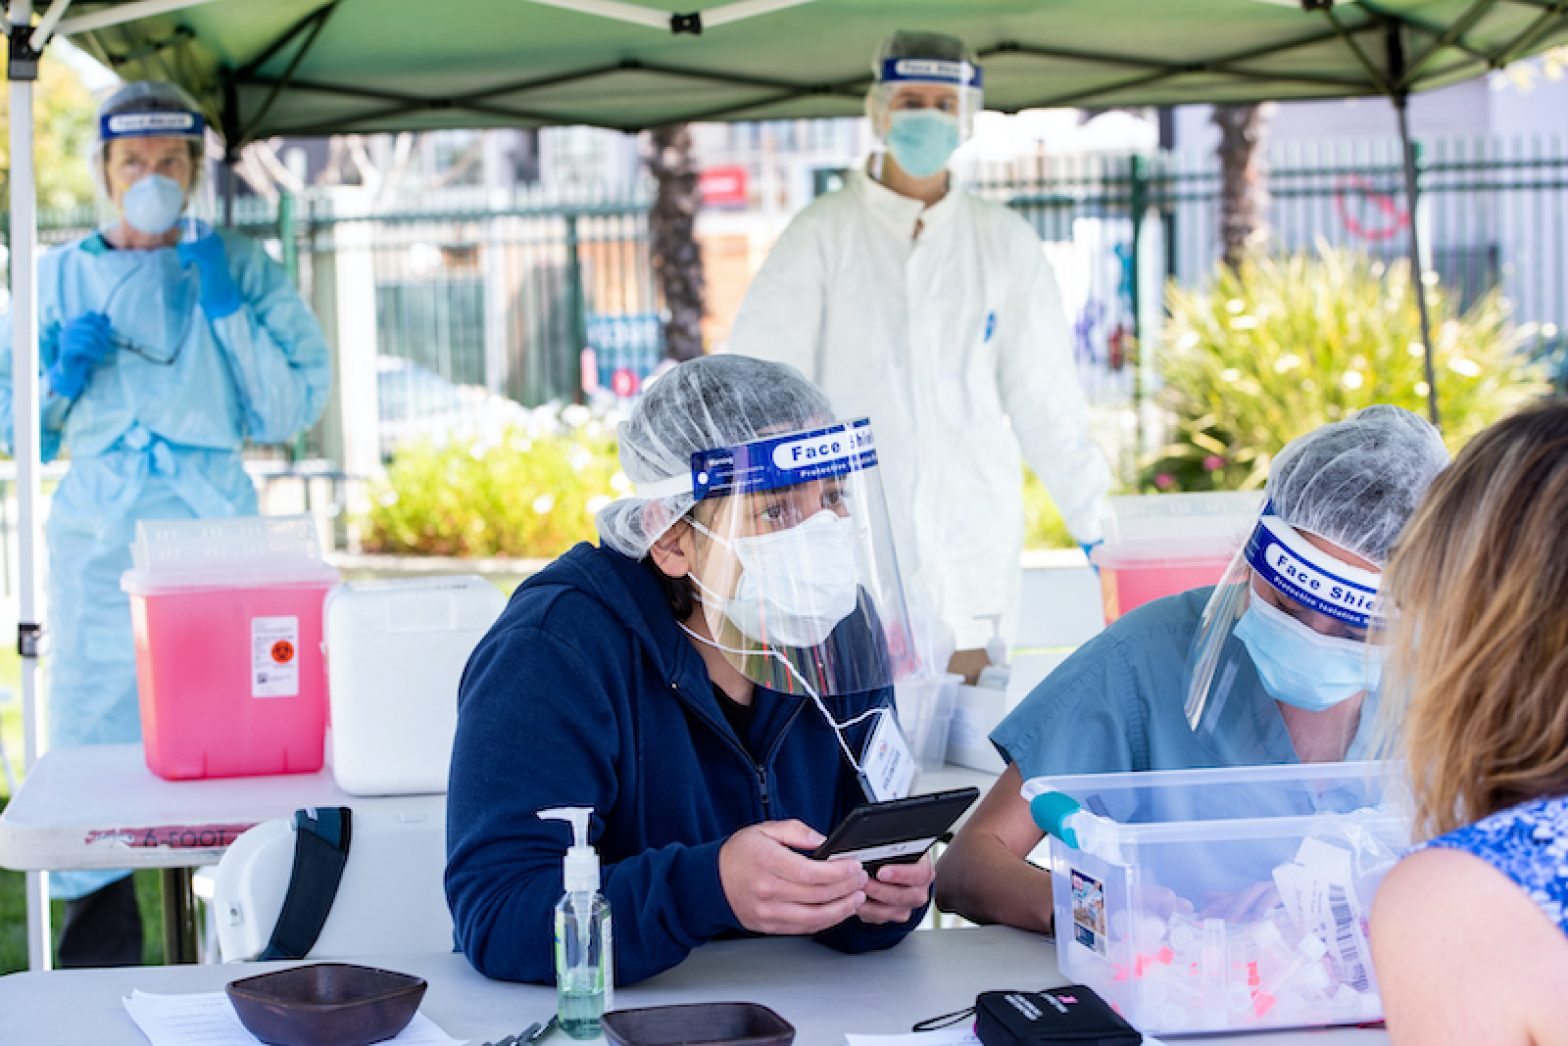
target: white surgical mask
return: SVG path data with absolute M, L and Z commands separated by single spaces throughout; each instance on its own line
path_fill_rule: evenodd
M 149 174 L 136 181 L 124 194 L 122 208 L 125 219 L 133 227 L 146 235 L 160 235 L 172 228 L 184 208 L 185 194 L 178 182 L 160 174 Z
M 734 596 L 725 597 L 714 592 L 692 575 L 705 603 L 721 611 L 750 639 L 775 646 L 812 647 L 825 642 L 836 626 L 855 609 L 859 586 L 852 521 L 824 509 L 795 527 L 772 533 L 724 539 L 693 520 L 694 527 L 715 541 L 730 548 L 742 568 Z

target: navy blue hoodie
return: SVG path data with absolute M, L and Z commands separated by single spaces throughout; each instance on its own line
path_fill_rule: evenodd
M 721 886 L 717 859 L 721 845 L 738 829 L 760 822 L 797 818 L 825 834 L 863 798 L 858 781 L 821 714 L 807 698 L 756 688 L 750 734 L 742 744 L 720 709 L 705 666 L 646 566 L 608 549 L 581 544 L 521 586 L 470 659 L 460 685 L 458 724 L 450 774 L 446 891 L 458 943 L 476 969 L 490 977 L 542 983 L 553 982 L 553 909 L 563 892 L 562 861 L 571 831 L 564 823 L 537 819 L 539 809 L 570 805 L 594 808 L 591 837 L 601 856 L 604 891 L 612 910 L 617 983 L 633 983 L 670 968 L 705 941 L 743 932 Z M 914 927 L 919 915 L 903 925 L 869 926 L 854 918 L 817 936 L 827 945 L 853 953 L 892 946 Z M 890 700 L 884 691 L 824 700 L 840 721 Z M 871 725 L 867 722 L 847 731 L 857 757 Z

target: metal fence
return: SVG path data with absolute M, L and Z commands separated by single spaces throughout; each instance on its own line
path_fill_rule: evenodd
M 1051 158 L 973 173 L 975 190 L 1016 208 L 1046 241 L 1071 246 L 1073 263 L 1058 266 L 1076 333 L 1080 366 L 1092 397 L 1137 396 L 1137 384 L 1117 377 L 1124 368 L 1118 341 L 1136 332 L 1155 350 L 1165 281 L 1186 287 L 1203 286 L 1214 273 L 1219 255 L 1220 174 L 1213 154 Z M 1510 302 L 1529 350 L 1550 360 L 1562 384 L 1568 377 L 1568 152 L 1562 139 L 1485 140 L 1438 138 L 1418 148 L 1419 203 L 1415 217 L 1428 253 L 1422 264 L 1456 294 L 1462 309 L 1495 288 Z M 1311 143 L 1277 149 L 1268 156 L 1268 249 L 1279 252 L 1313 250 L 1321 243 L 1389 259 L 1405 257 L 1409 214 L 1397 142 L 1370 140 Z
M 352 338 L 375 340 L 378 411 L 383 453 L 405 439 L 441 433 L 459 422 L 515 415 L 515 406 L 633 393 L 663 355 L 663 333 L 647 235 L 648 196 L 639 186 L 586 195 L 447 193 L 422 208 L 345 205 L 344 194 L 321 193 L 298 199 L 236 201 L 234 227 L 262 243 L 324 316 L 323 285 L 337 308 L 353 312 Z M 42 214 L 39 235 L 46 246 L 68 241 L 92 229 L 93 214 L 88 210 Z M 288 451 L 294 456 L 319 456 L 328 445 L 319 427 Z M 370 295 L 348 301 L 349 287 L 371 288 Z
M 237 201 L 235 226 L 266 244 L 320 311 L 352 315 L 335 338 L 374 339 L 382 451 L 411 435 L 440 433 L 454 423 L 548 401 L 633 394 L 662 355 L 661 307 L 649 251 L 646 185 L 595 194 L 451 192 L 393 209 L 346 203 L 341 191 L 297 199 Z M 1219 173 L 1212 154 L 1047 157 L 967 173 L 972 189 L 1015 208 L 1044 240 L 1063 286 L 1082 380 L 1092 401 L 1113 408 L 1135 403 L 1152 382 L 1132 366 L 1134 341 L 1157 353 L 1165 283 L 1203 286 L 1218 262 Z M 1494 287 L 1508 297 L 1533 349 L 1568 370 L 1568 151 L 1560 140 L 1519 142 L 1437 139 L 1420 149 L 1421 223 L 1432 269 L 1467 304 Z M 1408 222 L 1396 145 L 1373 140 L 1276 149 L 1269 158 L 1271 249 L 1294 252 L 1323 243 L 1389 257 L 1402 256 Z M 41 238 L 55 244 L 92 227 L 91 213 L 42 216 Z M 318 431 L 292 449 L 295 456 L 320 454 L 326 445 Z M 343 298 L 351 283 L 363 292 L 353 302 Z

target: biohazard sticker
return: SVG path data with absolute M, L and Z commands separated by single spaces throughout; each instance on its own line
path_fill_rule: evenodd
M 299 620 L 297 616 L 255 617 L 251 622 L 251 695 L 256 698 L 294 697 L 299 695 Z

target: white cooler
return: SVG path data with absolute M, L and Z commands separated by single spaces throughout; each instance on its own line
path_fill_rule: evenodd
M 352 794 L 365 796 L 445 792 L 455 728 L 458 683 L 471 652 L 502 611 L 507 600 L 495 586 L 479 576 L 456 576 L 407 580 L 350 582 L 335 587 L 326 598 L 324 627 L 330 711 L 329 758 L 339 787 Z

